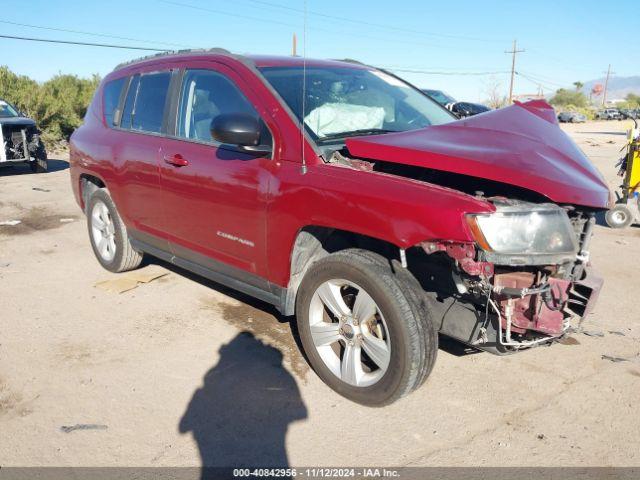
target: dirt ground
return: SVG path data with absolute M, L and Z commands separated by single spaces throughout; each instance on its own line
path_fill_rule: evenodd
M 147 268 L 168 274 L 120 294 L 94 286 L 99 282 L 119 277 L 100 268 L 90 248 L 85 221 L 71 194 L 66 156 L 57 155 L 48 174 L 33 175 L 26 166 L 0 170 L 0 221 L 22 220 L 17 226 L 0 226 L 0 466 L 138 466 L 263 465 L 287 461 L 294 466 L 640 466 L 640 316 L 638 312 L 640 227 L 617 231 L 598 225 L 592 245 L 592 261 L 606 279 L 597 310 L 584 323 L 592 335 L 576 334 L 571 341 L 502 358 L 485 353 L 466 353 L 453 341 L 441 346 L 434 372 L 422 389 L 384 410 L 361 407 L 334 394 L 310 371 L 291 335 L 289 323 L 268 306 L 154 260 Z M 606 176 L 612 189 L 620 183 L 613 166 L 625 141 L 626 122 L 612 121 L 563 126 Z

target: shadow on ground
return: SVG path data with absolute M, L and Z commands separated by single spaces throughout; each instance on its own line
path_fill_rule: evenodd
M 286 450 L 285 440 L 289 424 L 307 418 L 307 410 L 302 400 L 295 380 L 282 365 L 282 355 L 280 351 L 263 343 L 248 332 L 242 332 L 227 344 L 221 347 L 219 362 L 205 374 L 202 386 L 196 390 L 179 424 L 179 433 L 191 433 L 198 446 L 202 463 L 201 478 L 214 478 L 219 472 L 215 467 L 237 468 L 250 467 L 287 467 L 289 463 Z
M 40 173 L 34 173 L 31 169 L 30 165 L 26 163 L 15 163 L 17 164 L 4 165 L 0 167 L 0 176 L 10 176 L 31 174 L 34 175 L 44 175 Z M 48 169 L 45 175 L 67 169 L 69 168 L 69 162 L 64 160 L 54 159 L 48 159 Z
M 279 349 L 284 355 L 285 361 L 299 380 L 305 382 L 309 368 L 307 359 L 304 353 L 294 317 L 288 317 L 283 315 L 272 305 L 238 291 L 215 282 L 157 258 L 146 256 L 143 265 L 154 264 L 159 265 L 177 274 L 223 294 L 237 301 L 239 304 L 229 304 L 216 300 L 210 301 L 203 298 L 203 308 L 219 311 L 225 321 L 240 330 L 248 331 L 269 344 Z
M 274 306 L 185 270 L 177 266 L 152 257 L 145 257 L 145 262 L 160 265 L 177 274 L 199 283 L 228 296 L 244 304 L 242 307 L 234 307 L 223 309 L 223 316 L 225 320 L 240 329 L 249 329 L 262 337 L 266 336 L 281 349 L 285 349 L 289 355 L 289 359 L 294 372 L 301 380 L 305 380 L 306 369 L 299 368 L 301 361 L 308 361 L 302 347 L 294 317 L 284 317 Z M 483 352 L 462 343 L 441 335 L 439 339 L 439 349 L 456 356 L 464 356 Z M 300 360 L 293 355 L 280 330 L 280 324 L 288 324 L 289 328 L 286 334 L 291 336 L 300 354 Z M 252 316 L 252 320 L 256 320 L 250 325 L 246 323 L 248 314 Z M 276 328 L 279 332 L 268 332 Z

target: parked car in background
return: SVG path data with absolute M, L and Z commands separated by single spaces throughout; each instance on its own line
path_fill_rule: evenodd
M 621 115 L 619 110 L 615 108 L 610 108 L 599 111 L 596 115 L 596 118 L 602 120 L 615 120 L 622 119 L 622 115 Z
M 636 119 L 640 118 L 639 115 L 639 111 L 636 109 L 620 109 L 619 111 L 621 116 L 624 118 Z
M 70 179 L 76 201 L 86 214 L 89 240 L 98 262 L 108 271 L 121 272 L 137 268 L 146 253 L 274 305 L 285 316 L 295 316 L 301 343 L 314 370 L 333 390 L 354 401 L 373 406 L 387 405 L 421 386 L 435 365 L 439 333 L 496 354 L 506 354 L 562 339 L 593 307 L 602 283 L 589 262 L 588 247 L 597 213 L 608 209 L 610 195 L 606 183 L 591 162 L 559 128 L 553 109 L 543 101 L 520 103 L 460 121 L 401 78 L 362 64 L 288 57 L 236 55 L 219 50 L 165 54 L 121 65 L 103 79 L 82 123 L 70 139 Z
M 37 173 L 46 172 L 48 164 L 46 150 L 35 121 L 25 116 L 13 105 L 7 101 L 0 98 L 0 134 L 3 144 L 0 148 L 0 166 L 16 163 L 28 163 L 33 171 Z
M 577 112 L 560 112 L 557 117 L 559 122 L 566 123 L 566 122 L 573 123 L 582 123 L 586 122 L 587 118 L 585 115 Z
M 446 107 L 457 102 L 453 97 L 440 90 L 428 89 L 422 89 L 421 91 L 437 102 L 441 105 Z
M 460 118 L 464 118 L 486 112 L 491 110 L 490 108 L 484 105 L 475 103 L 467 102 L 456 102 L 448 107 L 453 113 Z

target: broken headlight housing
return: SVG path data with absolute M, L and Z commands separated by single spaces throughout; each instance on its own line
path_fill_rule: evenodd
M 520 203 L 516 204 L 497 204 L 495 213 L 467 215 L 467 220 L 476 242 L 484 250 L 486 259 L 498 263 L 518 265 L 548 263 L 562 263 L 574 259 L 578 248 L 574 232 L 566 211 L 554 204 L 539 204 Z

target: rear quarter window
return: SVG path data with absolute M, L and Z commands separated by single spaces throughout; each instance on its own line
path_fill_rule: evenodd
M 104 87 L 103 96 L 103 112 L 106 123 L 109 127 L 114 126 L 114 115 L 119 103 L 122 90 L 126 80 L 126 77 L 118 79 L 106 83 Z

